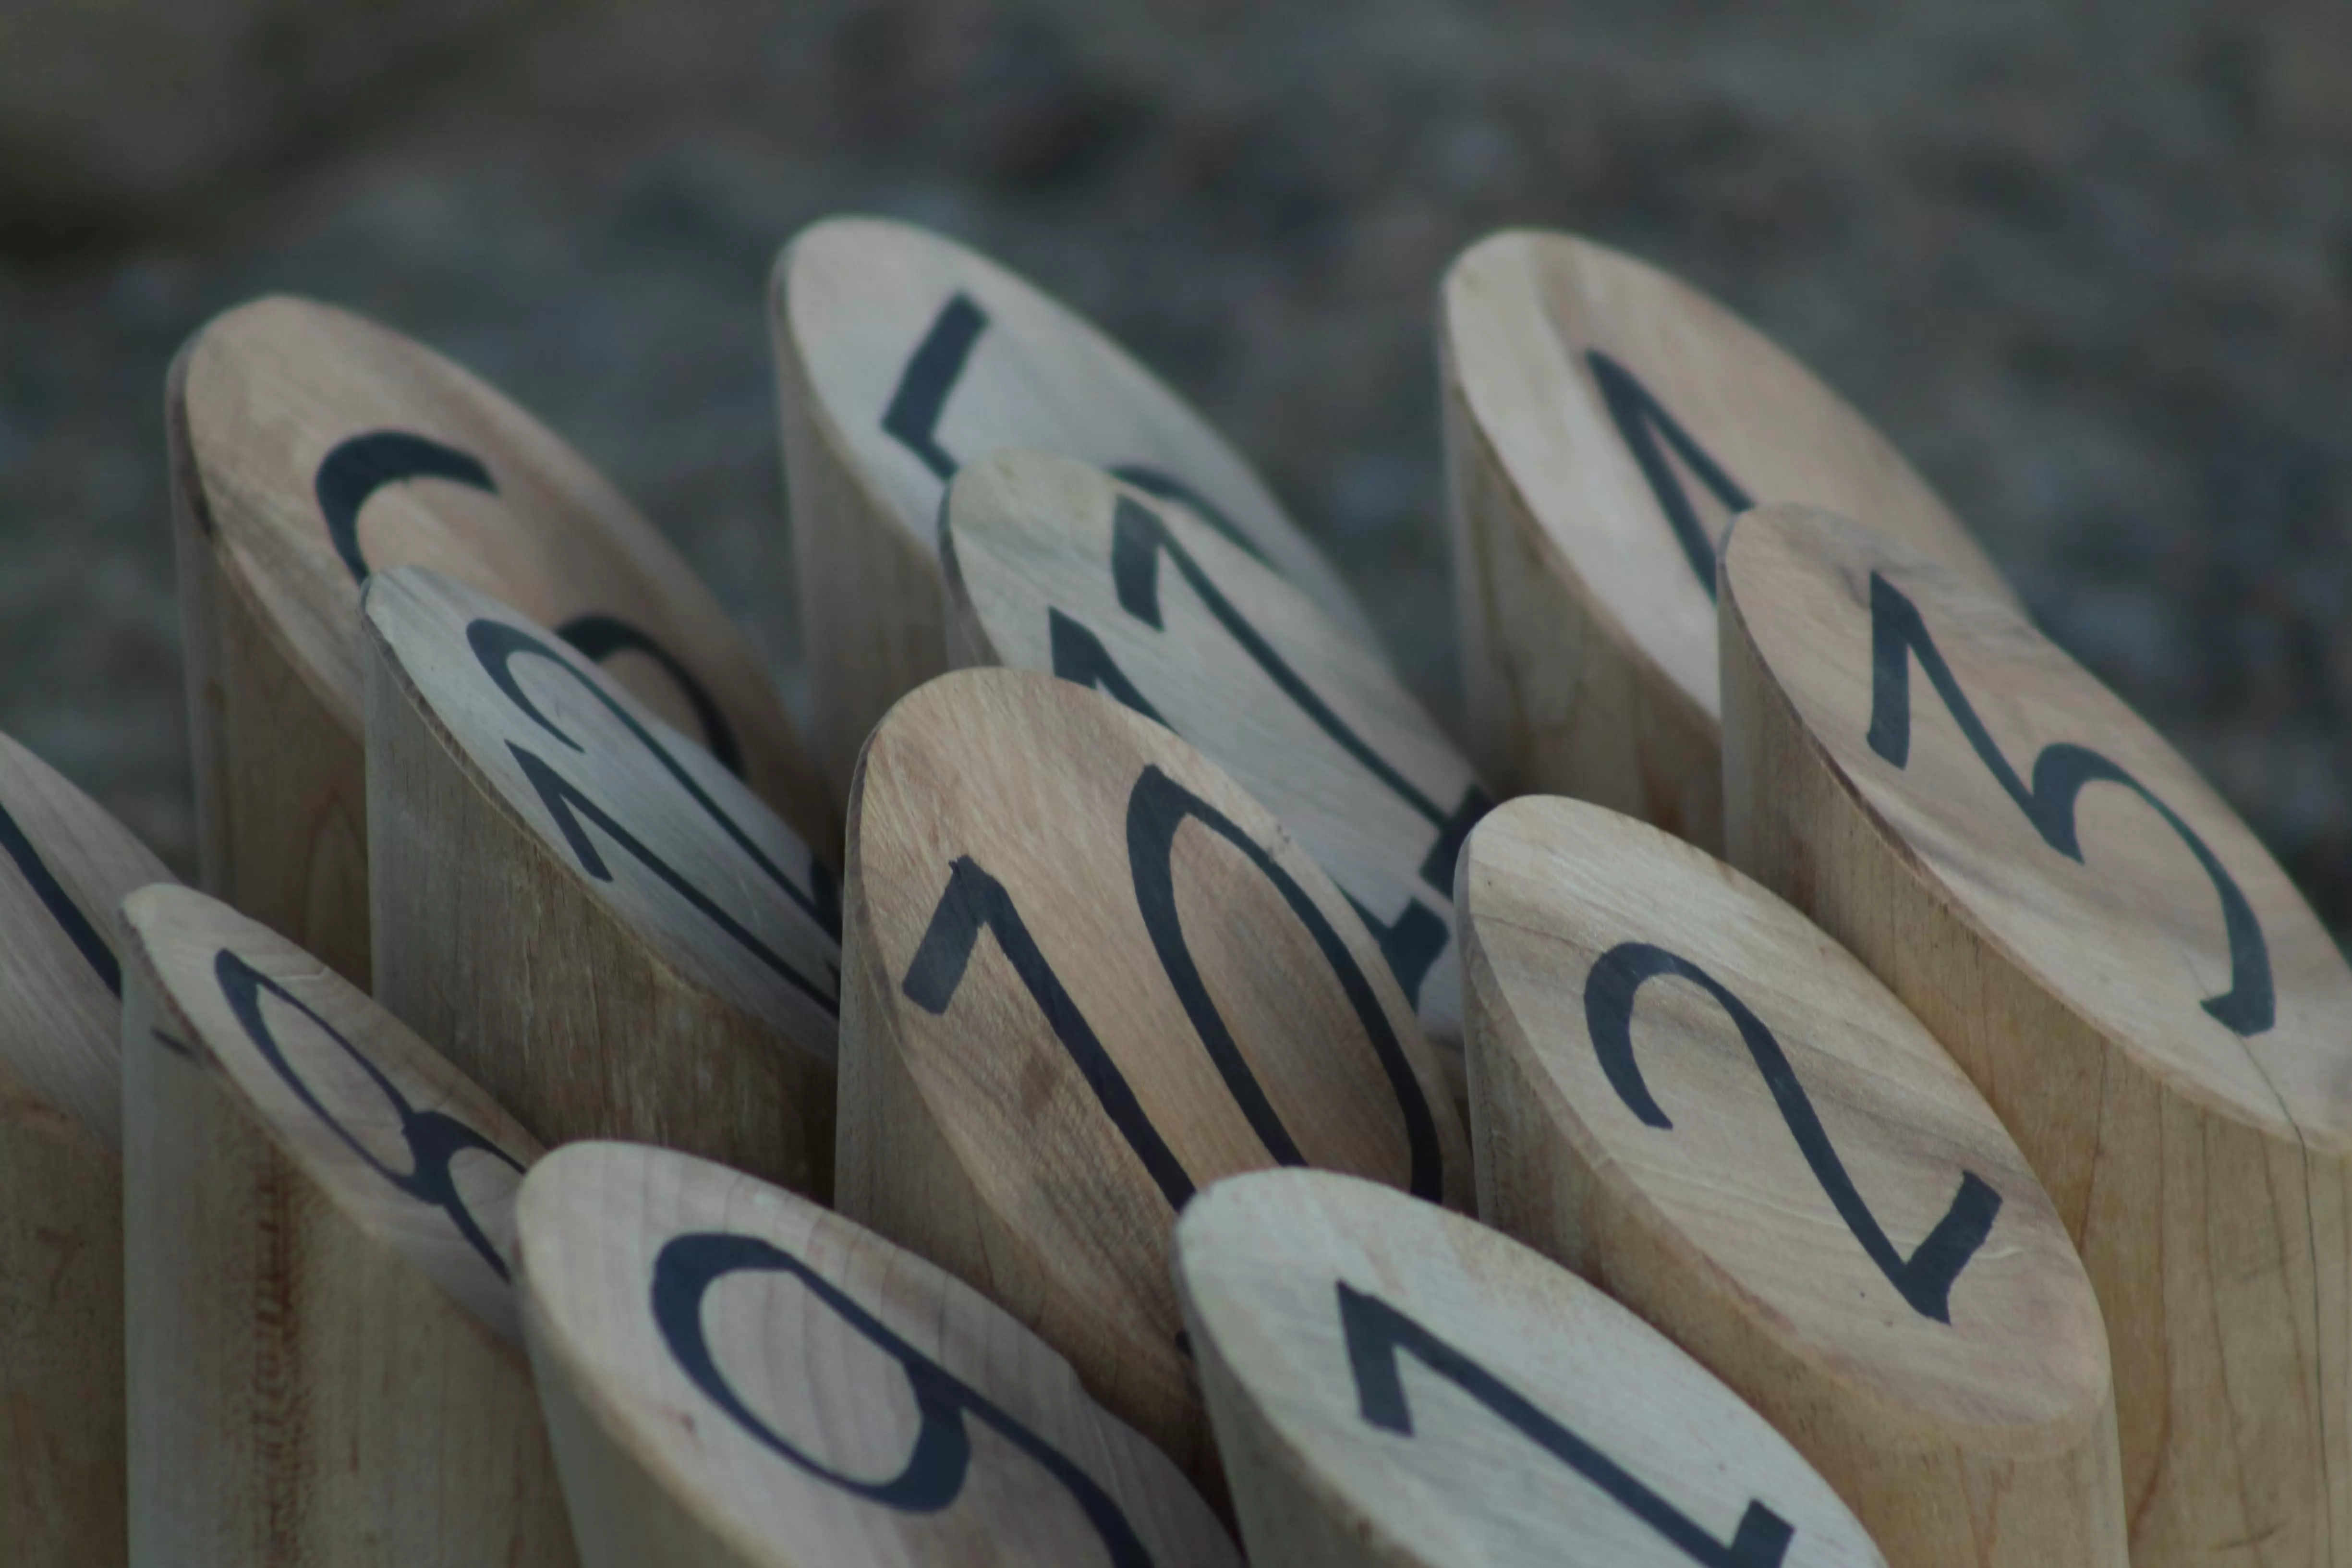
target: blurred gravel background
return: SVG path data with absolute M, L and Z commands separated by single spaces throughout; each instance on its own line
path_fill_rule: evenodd
M 265 290 L 299 291 L 357 309 L 442 348 L 515 395 L 604 466 L 700 567 L 789 682 L 797 658 L 761 291 L 772 252 L 803 223 L 845 207 L 906 216 L 981 245 L 1095 316 L 1194 399 L 1256 459 L 1359 585 L 1412 679 L 1446 714 L 1454 679 L 1430 321 L 1434 280 L 1462 246 L 1505 223 L 1577 228 L 1675 268 L 1760 323 L 1878 419 L 1971 522 L 2048 629 L 2161 725 L 2245 812 L 2342 935 L 2352 918 L 2352 6 L 2340 0 L 1930 0 L 1312 5 L 1244 0 L 634 5 L 580 0 L 0 0 L 0 724 L 86 785 L 184 869 L 194 857 L 159 407 L 169 356 L 213 312 Z

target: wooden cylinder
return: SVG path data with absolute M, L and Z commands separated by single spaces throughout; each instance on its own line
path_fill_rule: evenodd
M 519 1279 L 530 1342 L 586 1568 L 692 1563 L 703 1568 L 824 1568 L 851 1563 L 1089 1563 L 1240 1568 L 1240 1558 L 1210 1509 L 1166 1458 L 1089 1401 L 1066 1363 L 1003 1311 L 945 1273 L 820 1207 L 730 1170 L 664 1150 L 587 1142 L 564 1148 L 536 1169 L 519 1203 Z
M 171 879 L 160 861 L 104 811 L 16 742 L 0 735 L 0 1556 L 28 1568 L 113 1568 L 125 1561 L 123 1385 L 121 987 L 112 910 L 131 890 Z
M 900 701 L 866 749 L 854 801 L 845 924 L 840 1209 L 990 1294 L 1068 1358 L 1096 1399 L 1155 1441 L 1207 1488 L 1220 1485 L 1168 1266 L 1169 1230 L 1192 1193 L 1222 1174 L 1282 1163 L 1324 1163 L 1466 1207 L 1469 1151 L 1433 1051 L 1347 900 L 1259 806 L 1171 732 L 1094 693 L 1038 673 L 988 669 L 943 676 Z
M 2105 1333 L 2091 1285 L 2054 1210 L 2005 1129 L 1942 1047 L 1864 967 L 1788 905 L 1695 847 L 1601 806 L 1533 796 L 1504 805 L 1474 833 L 1463 869 L 1464 944 L 1472 1036 L 1472 1113 L 1483 1217 L 1601 1286 L 1674 1339 L 1778 1426 L 1852 1507 L 1895 1568 L 1966 1562 L 2018 1568 L 2054 1563 L 2126 1568 L 2126 1520 Z
M 2137 1568 L 2352 1562 L 2352 974 L 2329 935 L 2250 831 L 2147 724 L 1999 599 L 1884 535 L 1822 513 L 1790 507 L 1745 518 L 1726 553 L 1722 605 L 1729 848 L 1736 862 L 1799 906 L 1869 965 L 1944 1043 L 2013 1131 L 2079 1248 L 2107 1316 Z
M 561 1568 L 575 1560 L 508 1280 L 514 1192 L 541 1149 L 513 1120 L 364 996 L 289 942 L 199 893 L 159 887 L 125 901 L 124 1118 L 131 1560 L 185 1568 L 407 1568 L 485 1563 Z
M 838 998 L 838 890 L 821 860 L 728 772 L 653 715 L 575 649 L 478 591 L 419 568 L 379 576 L 366 595 L 369 783 L 376 997 L 553 1143 L 599 1135 L 643 1139 L 701 1153 L 822 1198 L 831 1192 Z
M 1018 451 L 994 454 L 965 468 L 949 491 L 940 533 L 958 662 L 1042 670 L 1100 690 L 1174 730 L 1275 815 L 1356 905 L 1459 1091 L 1463 1018 L 1452 898 L 1459 846 L 1493 801 L 1449 739 L 1383 661 L 1251 552 L 1192 514 L 1076 461 Z
M 1091 462 L 1189 506 L 1249 544 L 1369 647 L 1378 638 L 1339 577 L 1247 464 L 1186 404 L 1092 324 L 987 258 L 913 226 L 867 217 L 834 217 L 802 231 L 776 260 L 771 310 L 803 634 L 811 668 L 817 747 L 831 784 L 845 800 L 859 748 L 895 700 L 949 667 L 936 540 L 944 489 L 961 465 L 1003 447 L 1034 447 Z
M 1359 1180 L 1319 1172 L 1285 1171 L 1232 1177 L 1202 1194 L 1177 1225 L 1177 1279 L 1252 1563 L 1259 1568 L 1673 1568 L 1884 1567 L 1862 1525 L 1792 1447 L 1704 1368 L 1601 1291 L 1488 1227 Z
M 364 987 L 369 962 L 358 593 L 374 570 L 425 563 L 485 589 L 570 638 L 637 695 L 724 760 L 815 845 L 836 844 L 839 819 L 750 647 L 667 543 L 600 475 L 520 408 L 449 361 L 362 319 L 307 300 L 273 297 L 224 313 L 190 340 L 171 369 L 167 410 L 203 881 L 208 889 L 294 939 Z
M 1440 288 L 1439 333 L 1457 605 L 1473 755 L 1505 795 L 1538 791 L 1591 800 L 1662 826 L 1714 852 L 1721 849 L 1720 714 L 1713 604 L 1718 543 L 1735 515 L 1759 502 L 1803 500 L 1866 514 L 2004 595 L 1995 570 L 1932 490 L 1864 418 L 1797 362 L 1723 307 L 1664 272 L 1595 243 L 1561 234 L 1511 230 L 1479 241 L 1454 262 Z

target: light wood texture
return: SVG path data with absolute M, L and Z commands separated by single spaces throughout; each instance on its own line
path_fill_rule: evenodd
M 1894 542 L 1829 516 L 1791 508 L 1756 513 L 1736 530 L 1724 568 L 1726 770 L 1731 856 L 1859 954 L 1939 1037 L 2009 1124 L 2074 1238 L 2105 1309 L 2113 1355 L 2136 1565 L 2352 1563 L 2352 976 L 2327 934 L 2254 837 L 2153 730 L 2005 605 Z
M 1169 725 L 1271 811 L 1359 908 L 1459 1089 L 1462 1020 L 1452 898 L 1459 845 L 1493 802 L 1450 740 L 1403 689 L 1388 666 L 1270 569 L 1176 504 L 1162 504 L 1080 462 L 1015 450 L 968 464 L 950 489 L 943 516 L 942 557 L 954 613 L 950 648 L 953 660 L 1046 671 L 1098 689 Z
M 170 877 L 159 861 L 115 820 L 22 746 L 0 735 L 0 1557 L 23 1568 L 99 1568 L 125 1562 L 121 1245 L 121 985 L 111 914 L 125 893 Z
M 1174 493 L 1280 571 L 1367 646 L 1378 646 L 1370 625 L 1335 572 L 1244 460 L 1180 398 L 1092 325 L 989 258 L 913 226 L 866 217 L 834 217 L 802 231 L 782 253 L 774 269 L 771 306 L 801 612 L 815 699 L 815 742 L 830 781 L 845 796 L 858 748 L 895 699 L 949 667 L 936 541 L 943 489 L 960 465 L 1007 446 L 1045 449 L 1123 473 L 1160 493 Z
M 2055 1212 L 2008 1133 L 1940 1045 L 1858 962 L 1780 899 L 1689 845 L 1601 806 L 1530 796 L 1501 807 L 1473 834 L 1462 870 L 1463 944 L 1471 1034 L 1472 1113 L 1482 1216 L 1608 1290 L 1692 1353 L 1780 1428 L 1848 1502 L 1895 1568 L 1944 1563 L 2125 1565 L 2126 1526 L 2105 1333 L 2091 1285 Z
M 824 1199 L 831 1191 L 838 1000 L 838 889 L 814 855 L 716 762 L 681 738 L 575 650 L 475 589 L 416 567 L 380 574 L 366 594 L 369 809 L 377 997 L 551 1143 L 596 1135 L 640 1139 L 702 1153 Z
M 748 644 L 658 533 L 597 473 L 526 413 L 455 364 L 369 321 L 308 300 L 268 298 L 221 315 L 193 338 L 173 366 L 167 401 L 203 877 L 205 888 L 290 936 L 363 987 L 369 963 L 358 594 L 369 574 L 407 563 L 429 565 L 476 585 L 575 639 L 654 710 L 722 755 L 814 845 L 837 844 L 838 817 Z
M 1489 1228 L 1373 1184 L 1321 1172 L 1285 1171 L 1233 1177 L 1202 1194 L 1178 1222 L 1176 1273 L 1252 1561 L 1259 1568 L 1822 1568 L 1881 1564 L 1867 1535 L 1827 1485 L 1784 1440 L 1701 1366 L 1601 1292 Z
M 518 1204 L 520 1285 L 530 1342 L 586 1568 L 834 1568 L 837 1565 L 1026 1564 L 1240 1568 L 1240 1557 L 1208 1507 L 1166 1458 L 1089 1401 L 1066 1363 L 1001 1310 L 937 1268 L 810 1203 L 700 1159 L 634 1145 L 586 1142 L 558 1152 L 535 1170 Z
M 1607 248 L 1567 235 L 1516 231 L 1488 237 L 1458 258 L 1442 283 L 1439 328 L 1458 614 L 1473 750 L 1484 773 L 1505 795 L 1540 791 L 1590 799 L 1654 823 L 1713 851 L 1722 841 L 1713 561 L 1730 518 L 1754 503 L 1805 500 L 1871 517 L 2005 594 L 1991 565 L 1930 489 L 1860 414 L 1747 323 L 1670 276 Z
M 556 1568 L 575 1561 L 508 1279 L 514 1194 L 540 1148 L 520 1127 L 419 1040 L 313 957 L 219 902 L 187 889 L 151 888 L 123 904 L 125 1225 L 131 1559 L 142 1568 L 449 1568 L 489 1563 Z
M 1094 1395 L 1213 1489 L 1218 1480 L 1166 1261 L 1171 1223 L 1193 1191 L 1222 1174 L 1298 1160 L 1364 1174 L 1465 1207 L 1471 1179 L 1467 1145 L 1435 1058 L 1372 942 L 1340 894 L 1262 808 L 1172 733 L 1098 695 L 1042 674 L 989 668 L 942 676 L 899 702 L 868 744 L 853 802 L 845 925 L 840 1208 L 992 1296 L 1067 1356 Z

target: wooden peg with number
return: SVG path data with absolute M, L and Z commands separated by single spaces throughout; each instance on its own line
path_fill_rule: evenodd
M 1286 1171 L 1234 1176 L 1205 1191 L 1177 1224 L 1176 1274 L 1251 1560 L 1257 1568 L 1885 1568 L 1862 1525 L 1790 1445 L 1698 1363 L 1601 1291 L 1492 1229 L 1360 1180 L 1319 1172 Z
M 1733 516 L 1760 502 L 1803 500 L 1871 516 L 2003 595 L 1995 570 L 1927 485 L 1857 412 L 1745 321 L 1670 276 L 1603 247 L 1565 235 L 1518 231 L 1489 237 L 1458 258 L 1441 286 L 1440 336 L 1458 614 L 1474 752 L 1486 775 L 1507 794 L 1540 791 L 1590 799 L 1652 822 L 1710 850 L 1721 849 L 1720 721 L 1713 606 L 1717 546 Z
M 987 258 L 917 227 L 873 218 L 837 216 L 796 236 L 776 262 L 771 304 L 802 621 L 814 684 L 816 743 L 833 786 L 845 794 L 857 751 L 894 700 L 948 667 L 936 526 L 946 487 L 961 465 L 1006 447 L 1034 447 L 1095 463 L 1150 493 L 1174 500 L 1286 577 L 1370 647 L 1376 634 L 1338 575 L 1243 458 L 1176 395 L 1088 322 Z
M 1816 510 L 1774 507 L 1742 521 L 1725 556 L 1722 597 L 1726 787 L 1730 856 L 1860 956 L 1935 1033 L 2011 1128 L 2076 1243 L 2105 1307 L 2113 1347 L 2124 1476 L 2136 1565 L 2352 1563 L 2352 969 L 2281 869 L 2196 773 L 2121 701 L 1980 585 L 1882 534 Z
M 723 767 L 662 721 L 577 650 L 475 589 L 420 568 L 403 568 L 374 578 L 365 597 L 368 785 L 376 997 L 552 1143 L 597 1135 L 639 1138 L 718 1159 L 823 1199 L 831 1192 L 838 1001 L 838 889 L 823 862 Z
M 197 1568 L 399 1568 L 468 1562 L 561 1568 L 575 1560 L 509 1279 L 514 1194 L 540 1147 L 495 1103 L 348 983 L 286 940 L 202 893 L 152 887 L 124 901 L 123 1085 L 131 1554 L 132 1563 Z
M 1481 1216 L 1609 1290 L 1696 1356 L 1781 1429 L 1850 1504 L 1894 1565 L 2125 1565 L 2126 1521 L 2106 1338 L 2096 1298 L 2058 1215 L 2003 1125 L 1942 1047 L 1861 963 L 1780 900 L 1685 842 L 1597 805 L 1532 796 L 1501 806 L 1471 836 L 1460 890 Z
M 1315 1163 L 1383 1180 L 1426 1198 L 1467 1206 L 1470 1155 L 1441 1070 L 1373 942 L 1339 892 L 1256 803 L 1171 732 L 1104 697 L 1041 673 L 992 669 L 949 674 L 900 700 L 867 746 L 853 801 L 845 919 L 840 1208 L 993 1296 L 1069 1358 L 1094 1395 L 1213 1488 L 1218 1481 L 1166 1262 L 1171 1224 L 1195 1190 L 1221 1174 L 1277 1163 Z
M 818 1206 L 727 1168 L 667 1151 L 618 1143 L 580 1143 L 557 1152 L 533 1170 L 518 1204 L 518 1276 L 526 1327 L 585 1568 L 691 1563 L 714 1568 L 832 1568 L 837 1564 L 1028 1563 L 1120 1568 L 1240 1568 L 1240 1558 L 1208 1506 L 1165 1457 L 1091 1402 L 1065 1362 L 1003 1310 L 942 1271 Z
M 373 572 L 405 563 L 429 564 L 489 592 L 562 636 L 744 779 L 808 840 L 831 854 L 839 817 L 749 646 L 660 535 L 596 472 L 522 410 L 450 362 L 369 321 L 309 300 L 269 298 L 217 317 L 187 344 L 172 370 L 167 403 L 203 874 L 206 888 L 300 942 L 359 984 L 367 984 L 368 940 L 358 593 Z
M 940 541 L 951 601 L 950 653 L 956 661 L 1043 670 L 1098 689 L 1175 730 L 1274 814 L 1356 905 L 1460 1088 L 1461 998 L 1451 899 L 1460 843 L 1493 802 L 1451 742 L 1378 658 L 1273 571 L 1181 506 L 1158 500 L 1076 461 L 1014 450 L 969 464 L 948 491 Z
M 126 893 L 170 877 L 161 862 L 111 816 L 16 742 L 0 735 L 0 1538 L 7 1561 L 38 1568 L 120 1564 L 125 1560 L 124 1513 L 121 981 L 111 912 Z

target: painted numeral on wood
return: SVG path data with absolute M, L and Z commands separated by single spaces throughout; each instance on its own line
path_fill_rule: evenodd
M 2050 848 L 2080 864 L 2084 858 L 2075 827 L 2080 793 L 2091 783 L 2113 783 L 2130 790 L 2154 809 L 2195 857 L 2219 896 L 2231 952 L 2232 984 L 2228 991 L 2202 999 L 2203 1010 L 2239 1036 L 2254 1037 L 2273 1027 L 2276 1005 L 2268 949 L 2258 917 L 2237 883 L 2201 837 L 2177 812 L 2116 763 L 2082 745 L 2053 742 L 2037 755 L 2030 786 L 2010 763 L 1961 688 L 1912 600 L 1875 570 L 1870 577 L 1873 656 L 1872 716 L 1867 739 L 1874 752 L 1899 770 L 1907 766 L 1910 735 L 1910 661 L 1913 657 L 1977 755 Z
M 1740 998 L 1698 965 L 1655 944 L 1624 942 L 1603 954 L 1587 977 L 1584 1000 L 1587 1027 L 1604 1073 L 1622 1101 L 1645 1125 L 1664 1130 L 1674 1124 L 1650 1091 L 1634 1056 L 1630 1030 L 1634 1003 L 1643 983 L 1664 975 L 1685 980 L 1706 991 L 1732 1019 L 1810 1169 L 1862 1247 L 1914 1310 L 1937 1321 L 1949 1323 L 1949 1294 L 1955 1281 L 1986 1240 L 2002 1205 L 2000 1195 L 1973 1172 L 1965 1172 L 1950 1206 L 1906 1259 L 1897 1251 L 1848 1174 L 1794 1069 L 1769 1029 Z
M 1734 517 L 1756 503 L 1631 371 L 1601 350 L 1588 350 L 1585 357 L 1620 437 L 1636 462 L 1698 579 L 1712 600 L 1716 595 L 1716 554 L 1692 503 L 1667 458 L 1667 447 Z
M 1750 1500 L 1728 1544 L 1714 1539 L 1672 1504 L 1534 1405 L 1491 1371 L 1402 1310 L 1340 1280 L 1336 1282 L 1338 1310 L 1363 1420 L 1370 1426 L 1408 1437 L 1414 1433 L 1399 1359 L 1406 1353 L 1465 1393 L 1529 1441 L 1589 1480 L 1696 1563 L 1713 1568 L 1780 1568 L 1794 1535 L 1790 1525 L 1760 1501 Z

